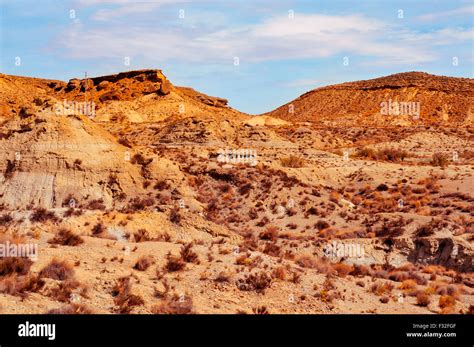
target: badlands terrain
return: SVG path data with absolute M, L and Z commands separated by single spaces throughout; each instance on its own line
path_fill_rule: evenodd
M 0 313 L 227 313 L 232 314 L 325 313 L 474 313 L 473 243 L 474 239 L 474 80 L 412 72 L 315 89 L 271 112 L 254 117 L 229 107 L 227 100 L 173 85 L 160 70 L 141 70 L 87 79 L 75 79 L 65 82 L 0 74 L 0 240 L 5 244 L 38 246 L 37 258 L 0 257 Z

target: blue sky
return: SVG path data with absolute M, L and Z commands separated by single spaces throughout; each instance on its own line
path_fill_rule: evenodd
M 0 72 L 10 74 L 66 80 L 77 77 L 101 75 L 142 68 L 160 68 L 175 85 L 188 86 L 208 94 L 228 98 L 231 106 L 245 112 L 256 114 L 269 111 L 316 87 L 353 80 L 368 79 L 405 71 L 420 71 L 449 76 L 474 77 L 473 65 L 474 7 L 471 1 L 426 1 L 332 0 L 328 1 L 252 0 L 229 1 L 129 0 L 0 0 L 1 37 Z M 18 56 L 22 64 L 16 64 Z

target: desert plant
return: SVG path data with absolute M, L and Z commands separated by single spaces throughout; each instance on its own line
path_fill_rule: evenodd
M 55 258 L 51 262 L 42 269 L 39 274 L 40 278 L 49 278 L 62 281 L 73 278 L 74 274 L 74 270 L 71 264 L 65 261 L 61 261 Z
M 193 302 L 192 298 L 188 295 L 183 295 L 179 296 L 175 293 L 173 296 L 164 299 L 164 301 L 160 304 L 153 306 L 151 310 L 153 314 L 193 314 Z
M 47 243 L 68 246 L 76 246 L 81 244 L 85 242 L 84 241 L 81 236 L 76 235 L 73 233 L 68 229 L 60 229 L 57 235 L 56 235 L 51 239 Z
M 449 163 L 449 161 L 447 155 L 442 153 L 434 153 L 431 158 L 430 163 L 431 165 L 436 166 L 444 167 L 448 165 Z
M 154 261 L 153 257 L 149 256 L 141 256 L 137 261 L 133 268 L 140 271 L 146 271 L 154 262 Z
M 301 168 L 305 166 L 307 164 L 306 163 L 305 159 L 293 155 L 289 155 L 291 156 L 284 157 L 280 159 L 280 162 L 283 167 L 294 168 Z

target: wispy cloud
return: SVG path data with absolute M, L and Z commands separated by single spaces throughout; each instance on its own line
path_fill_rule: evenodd
M 433 21 L 444 18 L 448 18 L 457 16 L 474 15 L 474 5 L 468 5 L 470 6 L 465 6 L 454 9 L 449 11 L 437 12 L 428 13 L 420 16 L 418 16 L 418 19 L 425 21 Z
M 445 45 L 471 39 L 473 29 L 451 28 L 425 33 L 420 33 L 395 27 L 362 15 L 342 15 L 301 14 L 292 19 L 287 16 L 275 16 L 257 23 L 233 25 L 219 30 L 201 23 L 197 30 L 189 30 L 176 19 L 175 25 L 161 25 L 128 27 L 124 25 L 97 26 L 91 25 L 73 27 L 63 34 L 59 41 L 69 56 L 79 58 L 129 56 L 140 55 L 144 57 L 193 62 L 231 62 L 234 57 L 239 57 L 242 62 L 256 62 L 293 59 L 306 59 L 346 55 L 356 55 L 369 56 L 400 64 L 408 62 L 419 63 L 432 61 L 436 57 L 432 46 Z M 96 12 L 93 18 L 102 19 L 112 13 Z M 134 11 L 146 11 L 148 3 L 137 7 Z M 120 11 L 131 11 L 132 6 Z M 114 14 L 124 16 L 124 12 Z

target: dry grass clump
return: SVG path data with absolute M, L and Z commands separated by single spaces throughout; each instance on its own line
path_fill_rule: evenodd
M 181 315 L 188 314 L 194 314 L 193 309 L 193 302 L 192 298 L 188 295 L 180 295 L 175 294 L 170 297 L 166 297 L 163 302 L 159 304 L 152 307 L 151 311 L 155 314 L 177 314 Z
M 0 276 L 4 276 L 12 274 L 23 275 L 28 274 L 33 263 L 34 262 L 27 258 L 15 257 L 6 257 L 4 258 L 0 258 Z
M 197 253 L 195 253 L 192 249 L 194 243 L 192 242 L 185 245 L 183 245 L 180 251 L 181 260 L 187 263 L 192 263 L 199 264 L 200 262 Z
M 74 234 L 74 233 L 67 229 L 62 229 L 60 230 L 59 230 L 58 234 L 48 241 L 48 243 L 53 244 L 67 246 L 76 246 L 85 242 L 84 241 L 80 236 Z
M 248 274 L 243 278 L 237 280 L 236 284 L 239 289 L 243 291 L 255 291 L 258 293 L 264 293 L 267 288 L 269 288 L 272 282 L 272 277 L 263 272 Z
M 45 223 L 48 221 L 54 222 L 58 222 L 58 218 L 55 214 L 54 212 L 48 211 L 46 209 L 42 208 L 38 208 L 33 211 L 33 212 L 29 219 L 30 219 L 31 222 L 36 223 Z
M 252 310 L 253 313 L 259 315 L 265 315 L 270 314 L 270 313 L 266 306 L 256 306 L 258 307 L 253 307 Z
M 59 308 L 52 309 L 46 312 L 46 314 L 63 314 L 67 315 L 80 314 L 93 314 L 93 311 L 84 305 L 82 304 L 78 304 L 72 303 L 74 304 L 68 304 L 63 306 Z
M 28 292 L 37 292 L 44 286 L 45 282 L 39 276 L 31 274 L 23 275 L 19 275 L 15 273 L 10 275 L 4 276 L 0 278 L 0 293 L 2 293 L 17 296 L 24 298 L 26 297 Z
M 429 305 L 431 301 L 430 294 L 425 291 L 420 291 L 422 292 L 418 292 L 416 296 L 417 301 L 417 305 L 420 306 L 425 307 Z
M 393 284 L 392 284 L 388 282 L 384 282 L 378 281 L 379 282 L 375 282 L 370 288 L 370 291 L 375 294 L 379 296 L 385 295 L 391 293 L 394 287 Z
M 119 313 L 124 314 L 129 314 L 134 307 L 144 305 L 144 301 L 142 297 L 132 294 L 132 285 L 130 277 L 123 277 L 118 279 L 114 286 L 112 290 L 112 295 L 114 298 L 114 302 L 117 307 L 116 310 Z
M 133 237 L 135 242 L 137 243 L 149 241 L 155 240 L 154 239 L 147 230 L 142 228 L 133 233 Z
M 262 240 L 272 241 L 276 241 L 278 237 L 279 233 L 279 231 L 278 227 L 269 225 L 271 226 L 267 226 L 265 230 L 260 233 L 259 238 Z
M 280 159 L 280 162 L 283 167 L 294 168 L 301 168 L 307 165 L 305 159 L 298 157 L 299 156 L 289 155 L 291 156 L 284 157 Z
M 398 162 L 402 161 L 410 155 L 405 151 L 393 148 L 385 148 L 376 150 L 369 148 L 363 148 L 356 151 L 355 157 L 362 158 L 366 158 L 366 159 L 383 161 Z
M 59 301 L 64 302 L 68 302 L 72 299 L 72 295 L 75 294 L 79 295 L 87 299 L 88 287 L 78 281 L 74 279 L 68 279 L 58 283 L 56 286 L 47 289 L 46 295 L 51 297 Z
M 74 271 L 73 267 L 69 262 L 65 261 L 61 261 L 55 258 L 39 272 L 39 276 L 42 278 L 49 278 L 62 281 L 65 280 L 74 278 Z
M 445 167 L 449 164 L 449 160 L 447 155 L 443 153 L 439 153 L 439 152 L 433 154 L 431 160 L 430 159 L 430 164 L 433 166 Z
M 152 256 L 141 256 L 137 261 L 133 268 L 139 271 L 146 271 L 153 263 L 154 265 L 154 260 Z

